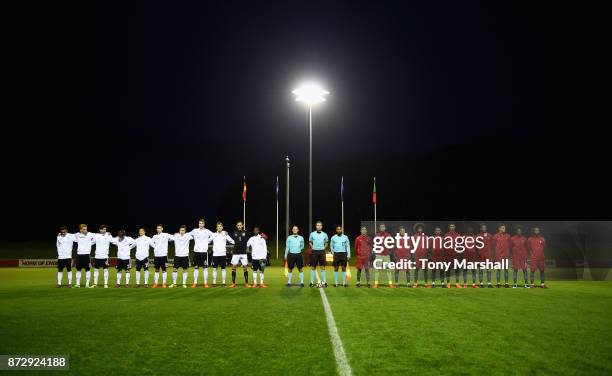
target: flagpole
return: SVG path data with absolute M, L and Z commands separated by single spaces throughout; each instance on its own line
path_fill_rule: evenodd
M 377 230 L 377 199 L 375 199 L 374 202 L 374 234 L 376 234 Z M 376 179 L 374 176 L 374 194 L 376 194 Z
M 246 178 L 244 175 L 243 180 L 243 223 L 245 230 L 246 228 Z
M 343 178 L 342 176 L 341 185 L 341 225 L 344 232 L 344 204 L 343 195 L 344 187 L 343 182 Z
M 278 197 L 279 179 L 277 175 L 276 180 L 276 257 L 278 260 L 279 254 L 279 202 Z

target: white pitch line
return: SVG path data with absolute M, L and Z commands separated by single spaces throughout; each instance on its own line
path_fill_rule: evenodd
M 352 371 L 349 363 L 340 337 L 337 328 L 334 317 L 323 287 L 319 288 L 326 317 L 327 324 L 333 350 L 337 365 L 337 370 L 339 375 L 346 376 L 352 375 Z M 317 283 L 321 282 L 318 271 L 316 273 Z

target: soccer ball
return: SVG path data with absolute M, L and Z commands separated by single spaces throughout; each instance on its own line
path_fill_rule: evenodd
M 317 284 L 317 288 L 322 288 L 323 286 L 322 282 L 318 282 Z

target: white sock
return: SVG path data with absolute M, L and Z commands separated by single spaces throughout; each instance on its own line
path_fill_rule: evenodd
M 94 269 L 94 285 L 97 285 L 98 283 L 99 271 L 98 269 Z
M 214 268 L 212 274 L 213 284 L 216 284 L 217 274 L 217 268 Z
M 136 271 L 136 285 L 139 285 L 140 283 L 140 271 Z
M 91 275 L 90 271 L 86 271 L 86 284 L 88 287 L 90 283 L 90 279 Z
M 121 282 L 121 273 L 123 272 L 118 271 L 117 274 L 117 284 L 119 285 Z
M 159 278 L 159 273 L 157 270 L 154 274 L 154 284 L 158 284 Z
M 163 284 L 166 284 L 167 280 L 167 273 L 165 270 L 162 274 L 162 278 Z
M 126 271 L 126 285 L 129 285 L 130 283 L 130 272 L 128 271 Z
M 193 284 L 197 284 L 199 273 L 199 269 L 197 268 L 195 268 L 193 274 Z
M 60 271 L 60 272 L 57 273 L 57 283 L 58 285 L 62 285 L 63 274 L 64 273 Z
M 226 282 L 226 269 L 222 269 L 222 283 L 225 284 Z
M 104 270 L 104 285 L 107 285 L 108 284 L 109 272 L 109 271 L 106 267 Z
M 149 273 L 149 272 L 150 271 L 146 270 L 142 273 L 144 273 L 144 281 L 145 285 L 148 285 Z
M 178 272 L 177 270 L 173 270 L 172 274 L 172 278 L 173 284 L 176 284 L 177 280 Z
M 188 279 L 188 271 L 184 270 L 183 273 L 183 281 L 182 279 L 183 284 L 186 284 Z
M 254 284 L 257 284 L 257 271 L 253 271 L 253 279 L 252 279 Z
M 72 285 L 72 273 L 71 271 L 67 271 L 68 279 L 68 284 L 71 285 Z
M 206 266 L 203 270 L 204 284 L 207 284 L 208 278 L 208 269 Z
M 262 271 L 260 271 L 260 283 L 263 284 L 264 282 L 264 272 Z
M 79 270 L 77 270 L 76 275 L 76 285 L 80 285 L 81 275 L 81 271 Z

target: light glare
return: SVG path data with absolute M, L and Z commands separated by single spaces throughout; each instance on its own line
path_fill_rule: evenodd
M 329 92 L 321 88 L 321 86 L 315 83 L 304 83 L 292 92 L 296 97 L 296 101 L 306 103 L 310 105 L 323 102 L 326 100 L 324 96 L 329 94 Z

